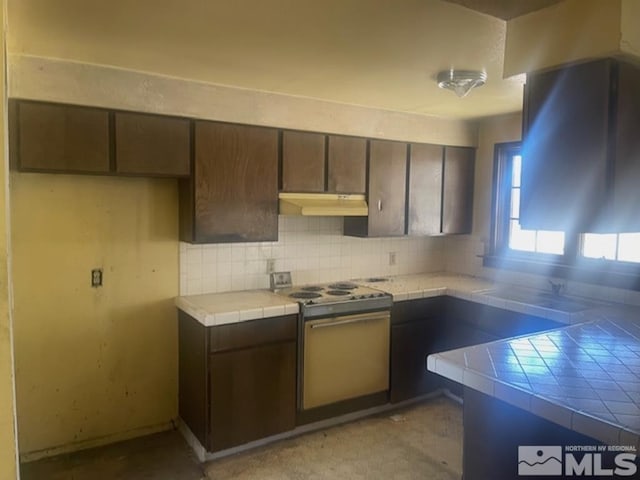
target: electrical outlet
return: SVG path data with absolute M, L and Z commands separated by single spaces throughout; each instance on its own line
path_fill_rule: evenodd
M 95 268 L 97 269 L 92 269 L 91 274 L 91 286 L 95 288 L 100 287 L 102 286 L 103 282 L 103 270 L 99 268 Z
M 396 265 L 396 252 L 389 252 L 389 265 L 392 266 Z
M 275 270 L 275 259 L 267 259 L 266 264 L 266 273 L 269 274 L 273 273 Z

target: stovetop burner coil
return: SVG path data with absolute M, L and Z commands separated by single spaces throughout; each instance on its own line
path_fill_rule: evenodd
M 321 294 L 313 292 L 306 291 L 302 291 L 300 292 L 295 292 L 288 295 L 292 298 L 301 299 L 312 299 L 321 297 Z
M 328 288 L 334 290 L 351 290 L 357 288 L 357 285 L 353 283 L 349 282 L 340 282 L 338 283 L 330 284 Z

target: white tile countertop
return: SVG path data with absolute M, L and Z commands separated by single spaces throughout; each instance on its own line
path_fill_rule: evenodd
M 431 355 L 427 359 L 428 370 L 508 403 L 565 427 L 611 445 L 630 445 L 640 449 L 640 321 L 602 318 L 542 333 L 498 341 Z
M 296 302 L 275 294 L 268 290 L 253 290 L 185 296 L 176 297 L 175 303 L 177 307 L 197 320 L 205 326 L 213 326 L 290 314 L 297 314 L 300 306 Z
M 392 294 L 394 302 L 446 295 L 521 313 L 542 317 L 566 324 L 576 324 L 605 316 L 616 318 L 640 318 L 640 307 L 608 303 L 590 301 L 591 308 L 574 312 L 569 312 L 537 305 L 527 301 L 527 297 L 533 297 L 541 292 L 535 290 L 494 283 L 488 280 L 465 276 L 437 273 L 426 273 L 375 278 L 355 279 L 355 283 Z M 176 306 L 207 326 L 212 326 L 299 312 L 298 303 L 266 290 L 249 290 L 176 297 Z M 499 296 L 503 290 L 517 290 L 524 299 L 510 299 Z
M 445 295 L 472 300 L 473 295 L 487 291 L 495 287 L 494 283 L 486 280 L 465 276 L 428 273 L 430 274 L 416 274 L 387 277 L 358 279 L 353 281 L 359 284 L 384 291 L 391 294 L 396 302 L 401 301 Z
M 177 307 L 206 326 L 213 326 L 300 312 L 298 303 L 267 290 L 248 290 L 241 291 L 183 296 L 176 297 L 175 303 Z M 494 284 L 485 280 L 463 276 L 436 274 L 432 273 L 386 277 L 384 282 L 368 282 L 367 279 L 354 280 L 355 283 L 384 291 L 393 295 L 394 301 L 398 301 L 444 295 L 449 295 L 471 300 L 474 295 L 492 288 Z

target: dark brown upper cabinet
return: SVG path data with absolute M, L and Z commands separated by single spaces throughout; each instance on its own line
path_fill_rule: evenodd
M 282 139 L 282 190 L 286 192 L 324 192 L 325 188 L 325 136 L 322 134 L 291 131 L 284 131 Z
M 408 235 L 433 235 L 442 233 L 442 214 L 443 160 L 444 150 L 443 146 L 424 144 L 411 144 L 409 175 L 408 218 Z
M 407 144 L 393 141 L 370 140 L 368 188 L 368 203 L 369 213 L 367 217 L 344 217 L 344 234 L 352 236 L 368 236 L 373 237 L 400 236 L 405 234 L 405 221 L 407 157 Z
M 291 192 L 364 194 L 366 190 L 366 139 L 362 138 L 291 131 L 284 131 L 282 137 L 282 191 Z
M 115 112 L 115 160 L 117 173 L 139 175 L 156 176 L 185 177 L 190 175 L 190 122 L 186 119 L 134 113 Z
M 106 110 L 93 108 L 24 101 L 12 101 L 10 107 L 10 149 L 12 166 L 22 171 L 71 173 L 108 173 L 110 169 L 110 153 L 109 114 Z
M 445 146 L 444 151 L 443 185 L 442 204 L 442 234 L 462 234 L 471 233 L 472 229 L 475 158 L 475 150 L 471 148 Z
M 471 232 L 472 224 L 474 169 L 474 152 L 473 148 L 441 146 L 424 144 L 412 144 L 410 153 L 408 207 L 408 235 L 462 234 Z
M 522 178 L 520 221 L 524 229 L 560 230 L 568 232 L 640 232 L 640 217 L 637 213 L 637 206 L 640 201 L 640 139 L 637 133 L 640 122 L 640 70 L 631 64 L 611 59 L 604 59 L 544 72 L 528 74 L 525 90 L 523 125 Z
M 115 111 L 104 109 L 18 100 L 10 100 L 9 116 L 10 154 L 12 167 L 19 170 L 48 173 L 114 174 L 167 177 L 185 177 L 190 175 L 190 120 L 163 116 Z
M 278 133 L 277 129 L 228 124 L 216 122 L 196 121 L 194 136 L 195 155 L 192 178 L 180 180 L 180 240 L 196 243 L 250 242 L 255 241 L 275 241 L 278 237 Z
M 348 194 L 353 193 L 362 194 L 366 193 L 366 139 L 354 137 L 328 135 L 328 182 L 327 191 L 331 193 L 343 193 Z

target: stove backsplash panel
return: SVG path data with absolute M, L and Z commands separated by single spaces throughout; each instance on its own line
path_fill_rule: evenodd
M 195 245 L 180 242 L 180 295 L 187 295 L 249 289 L 269 288 L 269 269 L 276 271 L 292 271 L 293 284 L 321 283 L 363 277 L 442 271 L 445 265 L 444 237 L 412 237 L 364 239 L 342 236 L 342 217 L 305 217 L 279 216 L 279 240 L 275 242 Z

